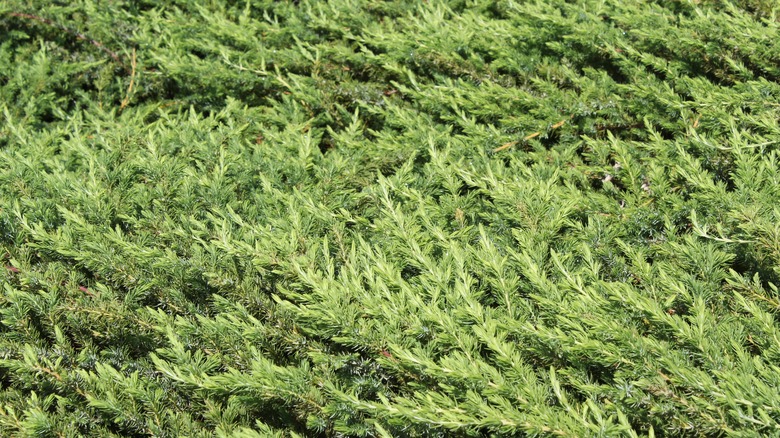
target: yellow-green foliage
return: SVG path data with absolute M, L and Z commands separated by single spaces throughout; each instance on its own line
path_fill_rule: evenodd
M 97 1 L 60 2 L 8 0 L 0 9 L 0 436 L 569 436 L 766 436 L 780 433 L 780 292 L 780 126 L 780 26 L 772 0 L 565 0 Z

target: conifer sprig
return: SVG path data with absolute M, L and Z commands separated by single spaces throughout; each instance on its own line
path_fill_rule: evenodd
M 2 436 L 772 436 L 780 426 L 780 328 L 775 317 L 780 305 L 780 213 L 778 24 L 769 0 L 719 2 L 511 1 L 362 2 L 357 0 L 252 2 L 83 2 L 62 6 L 12 0 L 0 6 L 0 421 Z

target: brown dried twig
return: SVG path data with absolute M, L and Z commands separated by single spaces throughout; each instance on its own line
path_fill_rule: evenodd
M 135 47 L 132 51 L 131 62 L 131 72 L 130 81 L 125 97 L 121 102 L 119 110 L 120 112 L 128 105 L 131 94 L 135 83 L 136 67 L 137 67 L 136 52 Z

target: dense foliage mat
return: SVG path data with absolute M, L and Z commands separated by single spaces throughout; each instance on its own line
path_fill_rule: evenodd
M 275 1 L 7 1 L 0 7 L 0 436 L 755 436 L 780 434 L 780 206 L 780 26 L 772 0 L 565 0 Z

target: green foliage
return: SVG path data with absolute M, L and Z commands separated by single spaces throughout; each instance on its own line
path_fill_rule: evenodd
M 780 291 L 780 84 L 780 32 L 773 1 L 433 1 L 98 1 L 50 2 L 12 0 L 0 7 L 0 436 L 765 436 L 780 431 Z

